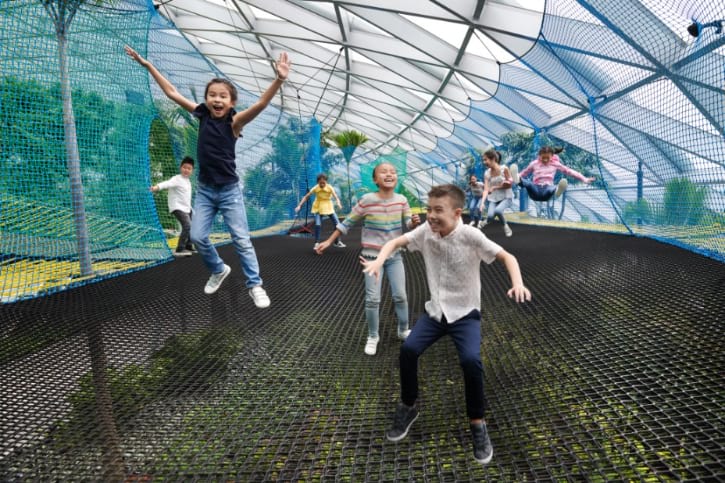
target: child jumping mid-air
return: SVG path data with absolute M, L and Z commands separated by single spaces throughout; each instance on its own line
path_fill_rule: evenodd
M 181 162 L 178 174 L 167 180 L 159 183 L 150 188 L 150 192 L 157 192 L 161 190 L 168 189 L 168 207 L 169 211 L 179 222 L 182 228 L 178 240 L 174 256 L 179 257 L 191 256 L 193 253 L 193 249 L 190 239 L 191 216 L 192 212 L 191 206 L 192 190 L 190 179 L 194 168 L 194 160 L 187 156 Z
M 286 52 L 281 53 L 276 63 L 276 78 L 256 102 L 238 113 L 234 108 L 238 96 L 236 87 L 227 79 L 215 78 L 207 83 L 204 94 L 204 102 L 200 104 L 184 97 L 156 68 L 153 64 L 127 45 L 124 50 L 135 61 L 147 69 L 167 97 L 199 119 L 199 130 L 197 148 L 197 160 L 199 164 L 198 184 L 191 230 L 191 239 L 211 274 L 203 292 L 209 294 L 215 293 L 232 270 L 219 256 L 209 237 L 216 213 L 221 213 L 229 230 L 235 250 L 239 256 L 249 294 L 258 308 L 269 308 L 270 300 L 262 285 L 256 253 L 252 245 L 242 191 L 236 171 L 235 146 L 244 126 L 251 121 L 267 107 L 290 73 L 290 62 Z
M 493 451 L 484 417 L 485 406 L 481 352 L 481 295 L 480 262 L 491 263 L 496 260 L 505 264 L 512 286 L 506 293 L 518 303 L 531 300 L 531 292 L 524 286 L 517 259 L 490 240 L 479 230 L 462 222 L 461 216 L 465 203 L 465 194 L 459 187 L 450 184 L 433 187 L 429 192 L 426 222 L 414 230 L 385 243 L 375 260 L 360 259 L 365 273 L 377 277 L 388 256 L 404 247 L 421 252 L 425 263 L 430 299 L 425 305 L 425 312 L 417 321 L 401 348 L 400 358 L 401 401 L 397 406 L 392 425 L 386 432 L 387 440 L 398 441 L 405 437 L 420 411 L 416 403 L 418 397 L 418 360 L 424 351 L 444 335 L 450 335 L 456 347 L 464 375 L 466 407 L 473 439 L 473 453 L 476 461 L 483 464 L 490 462 Z
M 563 177 L 555 187 L 554 178 L 558 170 L 565 175 L 573 177 L 588 184 L 594 181 L 594 177 L 586 177 L 577 171 L 562 164 L 557 154 L 561 149 L 554 150 L 551 146 L 542 146 L 538 153 L 538 158 L 532 161 L 522 172 L 518 174 L 518 167 L 514 164 L 510 166 L 510 170 L 513 182 L 526 190 L 530 198 L 536 201 L 545 202 L 552 198 L 561 196 L 567 188 L 568 183 Z M 533 172 L 533 181 L 524 178 Z
M 378 188 L 378 192 L 368 193 L 361 197 L 343 223 L 339 224 L 333 234 L 316 248 L 317 254 L 322 254 L 342 233 L 347 234 L 348 230 L 359 221 L 363 220 L 361 240 L 362 249 L 361 257 L 366 260 L 375 260 L 384 243 L 401 235 L 404 225 L 409 229 L 418 225 L 420 220 L 417 214 L 413 214 L 405 196 L 395 193 L 398 177 L 395 167 L 388 163 L 381 163 L 373 169 L 373 180 Z M 382 270 L 388 278 L 398 323 L 397 336 L 404 341 L 410 333 L 405 273 L 402 254 L 395 250 L 382 265 Z M 371 356 L 376 354 L 379 341 L 379 307 L 381 299 L 382 278 L 366 275 L 364 279 L 365 283 L 365 314 L 368 327 L 368 336 L 364 349 L 364 353 Z

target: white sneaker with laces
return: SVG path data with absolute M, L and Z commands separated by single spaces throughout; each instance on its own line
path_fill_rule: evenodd
M 512 231 L 508 224 L 504 224 L 503 227 L 504 232 L 506 237 L 511 237 L 512 235 Z
M 261 286 L 257 286 L 250 289 L 249 292 L 250 297 L 252 298 L 257 308 L 266 308 L 270 306 L 271 302 L 265 290 Z
M 377 346 L 379 341 L 379 337 L 375 338 L 370 338 L 370 336 L 367 340 L 364 350 L 365 354 L 368 355 L 372 356 L 376 354 L 377 350 Z
M 209 279 L 205 286 L 204 290 L 205 294 L 212 294 L 216 292 L 219 288 L 224 280 L 229 274 L 231 272 L 231 268 L 224 263 L 222 272 L 212 274 Z
M 559 182 L 555 193 L 555 197 L 558 197 L 562 195 L 566 190 L 568 186 L 568 182 L 566 179 L 562 178 Z

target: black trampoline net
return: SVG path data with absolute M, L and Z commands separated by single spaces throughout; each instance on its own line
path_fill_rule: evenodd
M 520 306 L 505 297 L 508 279 L 503 265 L 482 266 L 482 325 L 487 419 L 494 450 L 493 462 L 484 467 L 473 460 L 460 365 L 452 342 L 445 337 L 420 357 L 420 416 L 404 440 L 391 444 L 384 436 L 399 396 L 397 327 L 388 288 L 384 283 L 378 354 L 371 357 L 362 353 L 368 331 L 363 310 L 363 276 L 357 260 L 359 232 L 345 238 L 348 248 L 330 248 L 322 258 L 312 251 L 312 240 L 300 237 L 271 237 L 254 240 L 272 308 L 257 310 L 247 293 L 239 263 L 230 245 L 219 250 L 233 271 L 214 296 L 202 293 L 208 273 L 197 256 L 39 299 L 5 305 L 1 310 L 0 478 L 4 481 L 59 480 L 150 481 L 190 480 L 205 481 L 700 481 L 725 479 L 724 362 L 725 269 L 720 262 L 651 240 L 597 233 L 514 225 L 514 237 L 506 239 L 497 224 L 485 232 L 517 257 L 535 300 Z M 419 254 L 405 253 L 411 322 L 416 320 L 428 296 L 423 264 Z

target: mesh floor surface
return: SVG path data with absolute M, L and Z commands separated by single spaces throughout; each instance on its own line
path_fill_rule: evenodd
M 363 277 L 357 260 L 359 231 L 345 238 L 348 248 L 331 247 L 323 257 L 315 255 L 310 238 L 274 236 L 254 241 L 272 307 L 259 311 L 248 296 L 239 262 L 230 245 L 219 250 L 233 271 L 214 296 L 202 293 L 208 274 L 198 255 L 125 276 L 40 299 L 5 305 L 1 309 L 0 478 L 4 481 L 57 480 L 150 481 L 710 481 L 725 479 L 724 373 L 725 266 L 719 262 L 652 240 L 590 232 L 512 225 L 514 237 L 505 239 L 498 223 L 485 228 L 487 235 L 516 256 L 535 300 L 519 306 L 505 296 L 509 281 L 501 263 L 481 267 L 483 352 L 488 425 L 494 449 L 493 461 L 484 467 L 474 461 L 465 410 L 462 375 L 453 343 L 445 337 L 422 355 L 420 362 L 420 416 L 404 440 L 393 444 L 383 437 L 399 396 L 397 327 L 389 292 L 384 284 L 378 354 L 372 357 L 363 353 L 367 330 L 363 309 Z M 421 312 L 428 293 L 420 254 L 404 253 L 412 324 Z

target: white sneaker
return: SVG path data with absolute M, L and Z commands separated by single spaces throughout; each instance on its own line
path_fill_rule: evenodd
M 559 182 L 555 193 L 555 197 L 558 197 L 562 195 L 566 190 L 568 186 L 568 181 L 564 178 L 562 178 Z
M 346 246 L 341 240 L 337 239 L 334 244 L 335 247 L 341 248 L 345 248 Z
M 509 171 L 511 175 L 513 183 L 514 184 L 518 184 L 520 180 L 519 177 L 518 172 L 518 168 L 516 164 L 513 164 L 509 166 Z
M 377 346 L 379 341 L 379 337 L 375 338 L 368 338 L 364 349 L 364 353 L 371 356 L 375 355 L 377 351 Z
M 503 227 L 504 232 L 506 237 L 511 237 L 512 235 L 512 231 L 508 224 L 504 224 Z
M 470 226 L 474 226 L 476 222 L 474 221 L 476 220 L 471 220 L 469 223 Z
M 231 268 L 224 263 L 222 272 L 212 274 L 209 279 L 205 286 L 204 290 L 205 294 L 212 294 L 216 292 L 219 288 L 224 280 L 229 274 L 231 272 Z
M 250 289 L 249 292 L 250 297 L 252 298 L 257 308 L 266 308 L 270 306 L 271 302 L 265 290 L 261 286 L 257 286 Z
M 320 243 L 318 242 L 316 242 L 313 247 L 313 250 L 317 250 L 318 246 L 319 248 Z
M 479 229 L 484 230 L 482 229 L 486 227 L 484 226 L 487 226 L 487 221 L 485 220 L 481 220 L 478 226 Z
M 406 330 L 398 332 L 398 338 L 403 341 L 404 341 L 407 339 L 411 332 L 410 329 L 406 329 Z

